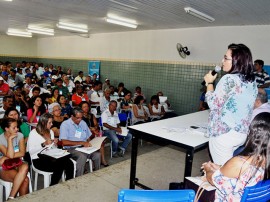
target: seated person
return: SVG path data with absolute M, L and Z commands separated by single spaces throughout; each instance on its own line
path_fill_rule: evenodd
M 144 100 L 143 96 L 137 96 L 135 99 L 134 103 L 132 107 L 132 124 L 135 125 L 147 122 L 148 120 L 148 115 L 144 107 L 143 106 Z
M 58 88 L 54 88 L 52 89 L 51 98 L 49 100 L 49 104 L 56 102 L 57 102 L 57 99 L 60 94 L 59 93 L 59 89 Z
M 117 102 L 113 100 L 109 102 L 109 109 L 105 110 L 102 114 L 101 116 L 103 125 L 104 135 L 105 136 L 107 136 L 111 141 L 112 139 L 112 147 L 113 157 L 124 156 L 124 154 L 126 150 L 128 145 L 132 138 L 132 136 L 129 132 L 124 138 L 124 140 L 121 146 L 118 145 L 119 141 L 118 136 L 117 138 L 117 133 L 121 135 L 122 131 L 121 127 L 120 126 L 120 121 L 118 115 L 116 111 L 117 106 Z M 118 149 L 120 150 L 118 153 Z
M 105 111 L 107 109 L 108 109 L 109 104 L 110 100 L 111 90 L 109 89 L 105 89 L 104 94 L 105 95 L 101 98 L 100 105 L 100 109 L 101 113 Z
M 127 90 L 126 90 L 124 94 L 124 97 L 120 105 L 121 109 L 121 110 L 126 111 L 127 111 L 131 110 L 132 106 L 132 102 L 133 103 L 131 99 L 131 92 Z
M 6 118 L 2 120 L 1 126 L 4 130 L 4 133 L 0 137 L 0 166 L 2 166 L 5 160 L 10 159 L 20 158 L 24 157 L 25 153 L 25 144 L 23 136 L 19 131 L 18 133 L 17 120 L 10 118 Z M 26 163 L 22 163 L 20 166 L 13 168 L 9 170 L 3 170 L 1 167 L 0 174 L 0 179 L 13 183 L 10 194 L 8 199 L 14 199 L 19 191 L 20 197 L 29 193 L 29 179 L 27 176 L 28 170 L 28 166 Z
M 202 167 L 206 175 L 206 180 L 211 184 L 216 187 L 215 196 L 215 201 L 231 201 L 235 202 L 240 201 L 245 188 L 254 185 L 258 182 L 262 180 L 266 180 L 270 179 L 270 171 L 269 158 L 270 148 L 269 144 L 270 140 L 270 113 L 264 112 L 257 115 L 253 120 L 249 128 L 249 132 L 245 147 L 243 151 L 239 155 L 234 157 L 229 160 L 222 166 L 209 162 L 203 164 Z
M 96 170 L 100 169 L 100 152 L 96 152 L 89 154 L 83 153 L 74 149 L 78 148 L 76 147 L 90 147 L 91 145 L 90 140 L 91 134 L 90 130 L 87 125 L 84 121 L 82 121 L 83 116 L 83 112 L 82 109 L 77 107 L 72 110 L 72 113 L 70 118 L 62 123 L 60 127 L 60 136 L 59 138 L 62 142 L 64 148 L 68 150 L 68 151 L 71 155 L 71 158 L 75 160 L 77 162 L 76 167 L 76 176 L 80 176 L 84 174 L 85 162 L 86 164 L 87 159 L 91 159 L 93 161 L 94 165 L 94 170 Z
M 161 103 L 164 108 L 165 112 L 167 110 L 171 107 L 171 105 L 168 100 L 164 100 L 166 101 L 163 103 Z M 161 97 L 159 96 L 164 96 L 163 92 L 161 91 L 160 90 L 157 94 L 157 96 L 158 96 Z
M 89 97 L 90 101 L 90 104 L 93 106 L 100 106 L 101 96 L 99 91 L 102 89 L 102 83 L 100 81 L 96 81 L 93 85 L 92 91 L 93 91 L 90 98 Z
M 270 112 L 270 104 L 268 102 L 268 96 L 266 92 L 263 88 L 258 88 L 258 93 L 254 104 L 254 108 L 251 120 L 253 120 L 256 115 L 263 112 Z
M 21 114 L 23 119 L 26 120 L 27 120 L 27 110 L 29 107 L 29 105 L 27 101 L 26 96 L 24 91 L 22 91 L 21 87 L 18 86 L 14 88 L 17 89 L 14 92 L 14 98 L 15 104 L 14 104 Z
M 62 116 L 61 115 L 61 108 L 59 104 L 57 103 L 53 103 L 51 104 L 50 104 L 48 108 L 48 112 L 53 115 L 53 120 L 52 124 L 51 129 L 54 133 L 54 137 L 59 138 L 60 132 L 60 127 L 63 121 L 67 120 L 69 118 Z
M 57 101 L 59 104 L 61 108 L 61 116 L 63 116 L 69 118 L 71 114 L 72 108 L 68 102 L 67 104 L 67 98 L 66 100 L 65 96 L 61 95 L 59 97 L 58 95 Z
M 46 109 L 42 102 L 42 100 L 40 96 L 36 96 L 38 97 L 33 97 L 32 102 L 33 100 L 33 107 L 32 107 L 27 110 L 27 118 L 29 123 L 38 123 L 39 117 L 46 112 Z
M 119 97 L 117 92 L 115 90 L 114 86 L 110 85 L 109 90 L 110 88 L 111 92 L 110 95 L 113 96 L 118 96 Z
M 72 106 L 78 106 L 82 101 L 86 101 L 89 102 L 89 99 L 87 95 L 83 93 L 83 87 L 81 85 L 77 85 L 76 88 L 76 93 L 73 94 L 71 100 L 72 98 Z
M 4 118 L 11 118 L 15 119 L 18 123 L 16 124 L 18 124 L 19 132 L 21 132 L 23 134 L 25 143 L 27 143 L 28 138 L 30 131 L 29 126 L 24 122 L 20 119 L 20 116 L 18 110 L 15 108 L 12 107 L 8 108 L 5 112 Z M 1 135 L 4 131 L 1 127 L 0 129 L 0 133 Z
M 81 102 L 80 106 L 83 112 L 83 119 L 89 128 L 92 134 L 92 135 L 90 138 L 91 140 L 95 138 L 96 137 L 102 136 L 102 133 L 100 133 L 99 126 L 98 122 L 96 118 L 90 111 L 90 106 L 88 102 L 84 101 L 82 102 Z M 101 157 L 101 165 L 104 165 L 105 167 L 109 166 L 105 159 L 105 157 L 104 144 L 102 144 L 100 149 Z
M 123 84 L 122 82 L 118 84 L 117 92 L 119 97 L 124 97 L 124 92 L 127 90 L 124 86 L 124 82 Z
M 157 95 L 153 95 L 151 98 L 150 103 L 148 105 L 149 110 L 151 117 L 153 120 L 157 120 L 163 118 L 165 114 L 165 112 L 164 108 L 159 102 L 159 97 Z
M 0 96 L 5 96 L 9 94 L 10 87 L 9 86 L 6 82 L 5 84 L 3 77 L 0 76 Z
M 3 101 L 3 105 L 0 109 L 0 118 L 3 118 L 4 116 L 4 114 L 5 112 L 8 108 L 13 107 L 14 103 L 14 98 L 11 96 L 4 96 Z
M 139 87 L 138 85 L 135 89 L 135 94 L 134 92 L 133 100 L 135 100 L 135 98 L 139 95 L 143 96 L 143 97 L 146 102 L 146 98 L 144 94 L 142 93 L 140 85 Z
M 58 183 L 62 176 L 63 172 L 65 172 L 66 180 L 72 179 L 74 174 L 74 165 L 72 161 L 68 158 L 63 157 L 56 160 L 52 160 L 49 158 L 39 158 L 38 153 L 44 148 L 50 146 L 54 142 L 56 146 L 58 140 L 54 138 L 54 132 L 50 129 L 52 125 L 53 117 L 50 113 L 44 113 L 40 118 L 36 128 L 31 131 L 29 137 L 27 145 L 27 151 L 29 151 L 32 161 L 33 165 L 38 169 L 42 171 L 49 172 L 53 172 L 51 179 L 51 186 Z
M 200 100 L 199 111 L 201 111 L 209 109 L 209 107 L 206 101 L 205 102 L 205 98 L 206 90 L 207 90 L 206 86 L 203 86 L 201 90 L 202 92 L 201 97 L 200 95 Z

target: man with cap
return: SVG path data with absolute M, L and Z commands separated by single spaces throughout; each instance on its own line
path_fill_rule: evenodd
M 82 71 L 79 71 L 78 76 L 74 79 L 74 83 L 78 80 L 81 84 L 84 80 L 85 82 L 85 78 L 84 75 Z
M 15 85 L 14 80 L 13 82 L 10 78 L 9 80 L 9 73 L 4 71 L 5 72 L 1 72 L 3 73 L 1 74 L 4 80 L 4 82 L 8 84 L 10 88 L 13 88 Z
M 102 91 L 106 91 L 104 90 L 108 88 L 109 90 L 110 84 L 110 79 L 106 78 L 104 84 L 102 86 Z
M 8 95 L 9 89 L 9 85 L 3 81 L 5 80 L 0 76 L 0 96 L 3 96 Z
M 67 87 L 63 86 L 63 82 L 61 78 L 58 78 L 56 81 L 56 87 L 55 85 L 54 89 L 58 89 L 59 90 L 59 94 L 62 95 L 63 95 L 67 98 L 69 98 L 69 91 Z
M 55 75 L 52 75 L 51 79 L 51 83 L 50 83 L 52 87 L 56 86 L 56 80 L 59 78 Z

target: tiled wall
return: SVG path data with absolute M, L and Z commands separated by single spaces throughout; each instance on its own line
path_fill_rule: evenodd
M 106 77 L 110 78 L 112 85 L 117 86 L 119 82 L 124 82 L 126 88 L 134 92 L 135 86 L 141 86 L 142 92 L 146 95 L 148 102 L 151 96 L 155 94 L 159 91 L 163 91 L 164 95 L 168 96 L 168 98 L 174 110 L 180 115 L 198 111 L 201 85 L 203 77 L 212 67 L 212 65 L 184 63 L 147 62 L 147 61 L 142 62 L 124 61 L 115 61 L 101 60 L 101 80 L 104 81 Z M 70 67 L 73 69 L 74 74 L 81 70 L 87 73 L 87 68 L 88 60 L 51 59 L 47 58 L 31 58 L 9 57 L 4 57 L 0 56 L 0 60 L 3 61 L 9 60 L 13 63 L 20 62 L 23 60 L 41 62 L 45 65 L 49 64 L 60 65 L 65 68 Z

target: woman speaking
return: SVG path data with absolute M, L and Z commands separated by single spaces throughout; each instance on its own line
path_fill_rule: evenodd
M 208 128 L 210 153 L 214 162 L 219 165 L 222 165 L 232 157 L 235 149 L 244 144 L 247 137 L 248 130 L 250 123 L 254 104 L 257 94 L 257 89 L 254 74 L 253 76 L 254 69 L 251 51 L 244 44 L 230 44 L 222 62 L 223 71 L 228 73 L 222 77 L 218 83 L 214 91 L 213 83 L 217 76 L 218 75 L 212 75 L 210 71 L 204 78 L 207 87 L 206 100 L 210 109 L 209 121 Z

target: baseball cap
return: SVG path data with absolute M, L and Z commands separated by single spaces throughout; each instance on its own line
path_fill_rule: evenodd
M 54 76 L 53 74 L 52 79 L 58 79 L 58 78 L 55 74 Z
M 43 76 L 49 77 L 50 75 L 50 73 L 48 72 L 44 72 Z
M 105 81 L 110 81 L 110 79 L 108 78 L 106 78 Z
M 2 72 L 2 75 L 5 76 L 9 75 L 8 72 L 4 72 L 6 71 Z
M 0 80 L 3 81 L 4 80 L 0 75 Z

